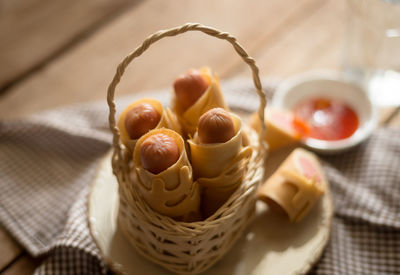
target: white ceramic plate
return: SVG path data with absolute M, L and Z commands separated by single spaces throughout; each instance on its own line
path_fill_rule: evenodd
M 243 235 L 229 252 L 216 264 L 204 274 L 244 274 L 305 274 L 319 258 L 329 238 L 330 226 L 333 210 L 329 187 L 328 191 L 303 221 L 297 224 L 290 224 L 285 217 L 274 215 L 261 201 L 257 205 L 257 213 L 255 219 Z M 118 202 L 118 185 L 111 169 L 111 156 L 109 153 L 102 162 L 97 175 L 94 180 L 88 203 L 88 216 L 91 232 L 103 256 L 111 269 L 117 273 L 130 274 L 171 274 L 168 271 L 150 262 L 138 254 L 121 232 L 117 224 Z M 267 171 L 273 171 L 290 151 L 273 155 L 268 158 Z
M 338 73 L 330 72 L 314 72 L 306 73 L 292 77 L 282 83 L 275 93 L 271 105 L 274 107 L 284 109 L 292 109 L 298 102 L 315 97 L 327 97 L 340 100 L 348 104 L 356 113 L 359 119 L 359 127 L 351 137 L 337 141 L 326 141 L 309 138 L 303 140 L 303 143 L 309 148 L 320 153 L 337 153 L 348 149 L 360 143 L 370 136 L 377 124 L 377 114 L 376 109 L 369 98 L 366 92 L 359 86 L 354 83 L 347 82 L 341 78 Z

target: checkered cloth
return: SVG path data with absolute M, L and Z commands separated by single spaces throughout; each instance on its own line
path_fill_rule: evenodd
M 47 255 L 46 261 L 36 270 L 35 274 L 106 274 L 108 270 L 89 232 L 86 216 L 87 210 L 87 194 L 99 161 L 110 148 L 111 138 L 107 122 L 108 111 L 105 103 L 78 105 L 46 112 L 19 121 L 0 121 L 0 222 L 24 247 L 33 256 Z M 331 239 L 321 259 L 310 273 L 317 274 L 400 274 L 400 129 L 378 129 L 368 141 L 349 152 L 334 156 L 322 158 L 324 168 L 331 184 L 335 207 L 335 216 L 333 221 Z M 258 100 L 250 82 L 246 80 L 235 80 L 222 84 L 230 106 L 253 112 L 258 106 Z M 122 99 L 118 103 L 120 109 L 136 98 L 153 96 L 164 103 L 168 103 L 168 92 L 155 92 Z M 272 87 L 269 82 L 264 83 L 264 87 Z

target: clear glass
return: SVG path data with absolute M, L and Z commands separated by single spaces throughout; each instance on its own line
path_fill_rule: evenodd
M 379 105 L 391 106 L 400 105 L 400 0 L 347 0 L 347 10 L 348 14 L 347 19 L 343 51 L 343 72 L 346 77 L 363 85 L 369 93 L 373 102 Z

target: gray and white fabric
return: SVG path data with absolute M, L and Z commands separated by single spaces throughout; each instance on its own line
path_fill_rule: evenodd
M 49 111 L 18 121 L 0 121 L 0 222 L 23 246 L 33 256 L 47 256 L 42 265 L 36 270 L 36 274 L 106 274 L 108 270 L 90 234 L 86 218 L 87 208 L 87 195 L 99 161 L 111 147 L 111 135 L 108 128 L 108 109 L 105 101 L 98 103 L 77 105 Z M 322 257 L 310 273 L 317 274 L 400 274 L 400 129 L 387 129 L 381 128 L 366 142 L 350 151 L 336 156 L 322 157 L 324 169 L 331 184 L 335 207 L 335 215 L 332 225 L 331 239 Z M 249 80 L 235 80 L 223 83 L 222 87 L 230 106 L 249 112 L 258 109 L 258 100 L 252 84 Z M 168 105 L 168 92 L 159 91 L 123 98 L 116 103 L 120 110 L 134 100 L 143 96 L 156 98 Z M 264 87 L 272 92 L 273 83 L 264 81 Z

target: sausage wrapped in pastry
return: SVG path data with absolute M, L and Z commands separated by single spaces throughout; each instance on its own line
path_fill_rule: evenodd
M 190 147 L 192 166 L 193 164 L 194 174 L 203 190 L 202 205 L 204 215 L 208 216 L 215 212 L 230 196 L 240 184 L 246 169 L 246 165 L 252 153 L 252 148 L 249 146 L 243 147 L 242 136 L 242 127 L 240 118 L 220 108 L 215 108 L 207 112 L 200 118 L 198 130 L 192 139 L 188 141 Z
M 265 115 L 265 119 L 264 123 L 266 128 L 264 139 L 268 144 L 270 152 L 277 150 L 281 148 L 298 144 L 303 136 L 307 134 L 309 130 L 305 122 L 304 122 L 298 118 L 290 111 L 274 109 L 269 109 Z M 250 119 L 250 124 L 259 134 L 261 131 L 261 125 L 259 117 L 257 113 L 254 113 Z
M 196 130 L 198 121 L 201 115 L 210 109 L 218 107 L 228 110 L 224 97 L 220 89 L 219 81 L 216 75 L 212 75 L 211 70 L 205 67 L 198 70 L 191 70 L 186 73 L 175 80 L 174 85 L 174 91 L 171 104 L 172 108 L 177 115 L 180 122 L 186 135 L 192 136 Z
M 193 182 L 192 172 L 192 168 L 187 156 L 184 142 L 181 136 L 173 130 L 163 128 L 152 130 L 140 138 L 137 142 L 135 147 L 133 160 L 134 178 L 140 192 L 145 200 L 151 208 L 160 213 L 176 219 L 187 221 L 192 221 L 199 218 L 200 196 L 199 186 L 197 182 Z
M 153 129 L 163 128 L 162 127 L 171 129 L 181 134 L 181 127 L 175 114 L 168 108 L 164 108 L 160 102 L 155 99 L 147 98 L 136 101 L 128 106 L 121 114 L 118 121 L 118 127 L 120 131 L 120 138 L 123 144 L 132 152 L 138 139 L 147 132 Z
M 293 151 L 270 178 L 261 186 L 258 192 L 258 197 L 273 207 L 281 207 L 287 214 L 291 222 L 300 222 L 326 190 L 327 183 L 317 158 L 311 153 L 303 149 L 299 148 Z

